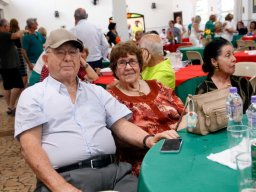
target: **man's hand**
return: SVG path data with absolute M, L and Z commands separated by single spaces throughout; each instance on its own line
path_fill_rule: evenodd
M 174 130 L 167 130 L 169 131 L 165 131 L 157 134 L 153 137 L 149 137 L 146 141 L 146 146 L 148 146 L 150 148 L 158 142 L 159 140 L 164 139 L 172 139 L 179 138 L 179 137 L 178 133 Z
M 56 188 L 56 192 L 81 192 L 83 191 L 76 188 L 70 184 L 66 182 L 64 185 L 59 186 L 59 187 L 57 190 Z

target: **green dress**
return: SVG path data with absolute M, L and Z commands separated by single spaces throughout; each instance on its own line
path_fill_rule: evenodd
M 210 20 L 208 20 L 205 25 L 205 30 L 209 29 L 211 32 L 212 40 L 214 37 L 215 27 L 214 23 Z M 204 34 L 204 37 L 206 37 L 206 34 Z

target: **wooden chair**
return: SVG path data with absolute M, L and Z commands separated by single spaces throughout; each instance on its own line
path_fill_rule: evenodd
M 195 51 L 187 51 L 186 53 L 188 60 L 191 60 L 193 64 L 193 60 L 199 60 L 201 66 L 203 64 L 203 60 L 202 57 L 199 52 Z
M 238 51 L 249 50 L 249 47 L 246 46 L 246 41 L 240 39 L 236 41 L 237 43 L 237 49 L 236 50 Z
M 256 44 L 254 40 L 246 40 L 245 42 L 244 40 L 245 47 L 249 48 L 247 49 L 250 50 L 256 49 Z
M 235 73 L 233 75 L 239 76 L 252 77 L 256 75 L 256 62 L 238 62 L 237 64 L 236 62 L 235 69 Z

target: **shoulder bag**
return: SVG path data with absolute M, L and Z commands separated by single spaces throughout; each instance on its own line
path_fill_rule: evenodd
M 213 91 L 198 95 L 189 95 L 186 101 L 185 108 L 187 107 L 188 111 L 187 118 L 187 131 L 193 133 L 198 134 L 205 135 L 209 133 L 214 132 L 227 127 L 228 120 L 226 108 L 226 100 L 228 96 L 229 92 L 229 87 L 218 89 Z

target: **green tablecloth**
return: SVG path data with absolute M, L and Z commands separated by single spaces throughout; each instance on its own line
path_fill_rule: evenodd
M 225 129 L 218 132 L 203 136 L 187 133 L 185 129 L 178 132 L 183 139 L 183 145 L 179 154 L 167 154 L 160 153 L 160 148 L 163 142 L 163 141 L 158 142 L 154 147 L 149 150 L 144 159 L 141 168 L 138 190 L 140 192 L 189 192 L 238 192 L 238 172 L 232 169 L 220 164 L 207 159 L 207 156 L 212 153 L 216 153 L 224 150 L 228 148 L 227 133 Z
M 203 77 L 198 77 L 190 79 L 184 82 L 177 87 L 175 88 L 175 92 L 178 97 L 183 101 L 184 104 L 186 100 L 186 99 L 189 93 L 190 94 L 195 95 L 195 93 L 197 86 L 203 82 L 206 78 L 206 76 L 201 76 Z
M 191 46 L 189 47 L 184 47 L 178 48 L 181 52 L 183 55 L 183 56 L 182 60 L 185 61 L 183 60 L 188 60 L 186 53 L 186 51 L 195 51 L 199 52 L 203 59 L 203 55 L 204 47 L 201 47 Z
M 104 60 L 102 61 L 103 65 L 103 68 L 109 67 L 110 63 L 110 61 Z

